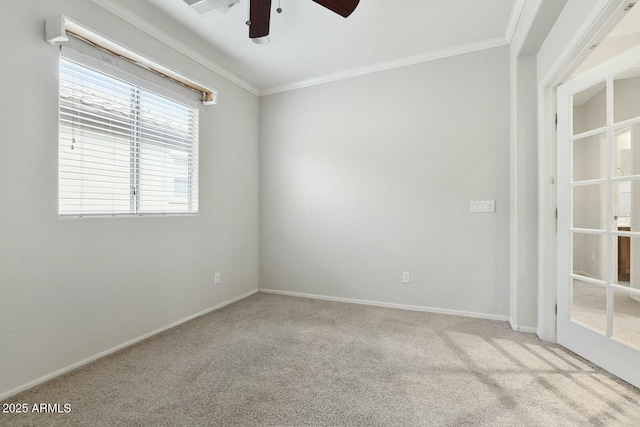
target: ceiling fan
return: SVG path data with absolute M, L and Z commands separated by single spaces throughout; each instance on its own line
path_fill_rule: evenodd
M 250 0 L 250 16 L 247 24 L 249 27 L 249 36 L 251 40 L 258 44 L 263 44 L 268 43 L 268 37 L 270 25 L 270 17 L 272 0 Z M 360 0 L 311 0 L 316 3 L 346 18 L 355 10 L 358 5 Z

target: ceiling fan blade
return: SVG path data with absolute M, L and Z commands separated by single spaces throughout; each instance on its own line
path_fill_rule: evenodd
M 346 18 L 355 10 L 358 5 L 360 0 L 312 0 L 315 2 L 336 13 Z
M 270 18 L 271 6 L 272 0 L 250 0 L 250 16 L 249 37 L 253 39 L 263 37 L 269 35 Z

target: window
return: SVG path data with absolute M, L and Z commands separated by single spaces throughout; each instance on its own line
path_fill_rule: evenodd
M 198 212 L 198 109 L 119 78 L 114 77 L 70 59 L 61 57 L 60 66 L 59 180 L 59 215 L 104 215 L 191 214 Z

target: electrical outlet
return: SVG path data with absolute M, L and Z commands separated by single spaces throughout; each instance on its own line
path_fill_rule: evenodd
M 402 283 L 407 284 L 411 283 L 411 273 L 409 272 L 403 272 L 402 277 Z
M 220 274 L 221 273 L 215 273 L 214 278 L 214 284 L 219 284 L 221 283 Z

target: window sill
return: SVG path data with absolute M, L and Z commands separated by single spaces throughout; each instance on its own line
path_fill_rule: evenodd
M 196 212 L 194 213 L 143 213 L 135 214 L 131 213 L 119 214 L 107 214 L 103 213 L 89 214 L 59 214 L 58 218 L 63 220 L 72 219 L 97 218 L 132 218 L 155 217 L 174 217 L 197 216 L 200 214 Z

